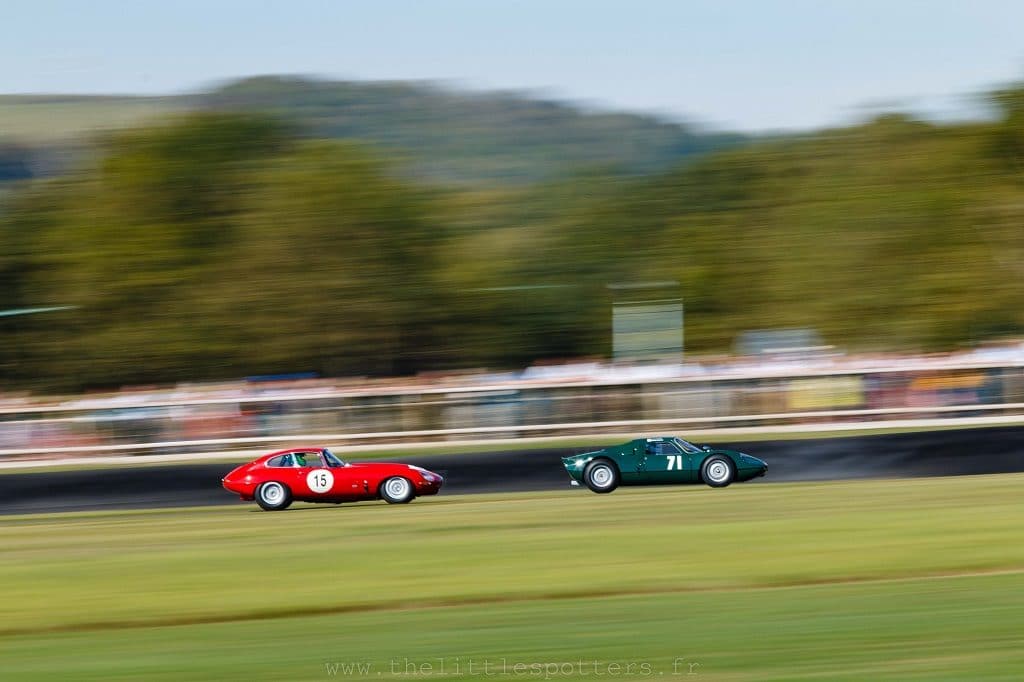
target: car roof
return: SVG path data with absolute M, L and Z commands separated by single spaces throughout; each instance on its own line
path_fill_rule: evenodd
M 258 460 L 262 460 L 272 458 L 281 455 L 297 452 L 305 452 L 320 451 L 328 449 L 324 446 L 298 446 L 296 447 L 292 447 L 269 453 L 258 458 Z

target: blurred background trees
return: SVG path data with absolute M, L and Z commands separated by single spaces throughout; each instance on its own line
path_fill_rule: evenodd
M 25 138 L 0 145 L 0 309 L 75 306 L 43 315 L 0 317 L 0 378 L 5 384 L 56 390 L 305 371 L 334 375 L 386 375 L 465 367 L 520 367 L 542 359 L 610 355 L 610 284 L 677 281 L 686 307 L 686 350 L 722 353 L 748 329 L 797 326 L 818 328 L 828 342 L 851 349 L 947 349 L 1020 334 L 1024 328 L 1024 184 L 1024 90 L 1011 88 L 992 94 L 1000 115 L 990 122 L 936 125 L 893 113 L 854 127 L 763 141 L 709 133 L 640 116 L 583 113 L 564 105 L 509 95 L 460 95 L 409 84 L 328 84 L 255 78 L 207 95 L 167 103 L 164 116 L 77 146 L 72 164 L 42 173 L 32 171 L 33 141 Z

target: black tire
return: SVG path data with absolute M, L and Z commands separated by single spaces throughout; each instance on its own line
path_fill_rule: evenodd
M 592 491 L 600 494 L 609 493 L 618 487 L 620 480 L 619 471 L 614 463 L 605 459 L 598 459 L 589 463 L 584 471 L 583 477 L 585 485 Z
M 286 509 L 292 503 L 292 495 L 290 489 L 284 484 L 275 481 L 271 481 L 260 484 L 255 491 L 255 498 L 258 505 L 265 511 L 278 511 Z
M 722 455 L 715 455 L 706 459 L 702 465 L 701 470 L 701 477 L 704 482 L 711 487 L 717 488 L 726 487 L 734 480 L 736 471 L 735 466 L 730 458 Z
M 385 480 L 381 483 L 379 491 L 381 498 L 390 504 L 404 504 L 410 502 L 414 496 L 414 491 L 412 483 L 406 478 L 399 476 L 394 476 Z

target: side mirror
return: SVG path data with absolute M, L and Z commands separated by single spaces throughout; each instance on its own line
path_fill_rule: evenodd
M 704 444 L 702 446 L 701 444 L 701 449 L 705 451 L 711 451 L 712 449 L 710 445 Z

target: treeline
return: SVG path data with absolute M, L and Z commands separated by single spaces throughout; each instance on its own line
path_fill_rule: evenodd
M 74 306 L 70 311 L 3 318 L 3 375 L 15 383 L 39 381 L 68 387 L 206 379 L 299 369 L 341 374 L 409 372 L 429 361 L 437 344 L 431 339 L 438 257 L 445 236 L 429 193 L 395 179 L 369 152 L 351 144 L 297 140 L 281 123 L 257 116 L 206 114 L 114 137 L 94 168 L 26 188 L 9 205 L 0 227 L 0 279 L 5 307 Z
M 676 280 L 686 308 L 686 348 L 698 352 L 728 352 L 738 333 L 755 328 L 805 326 L 819 329 L 828 342 L 850 349 L 943 349 L 1021 334 L 1024 324 L 1024 98 L 1017 89 L 995 95 L 1002 116 L 989 123 L 937 126 L 893 114 L 856 127 L 713 154 L 667 173 L 637 178 L 600 166 L 529 187 L 432 186 L 410 180 L 401 163 L 366 145 L 313 139 L 288 120 L 237 111 L 193 114 L 111 137 L 91 165 L 69 175 L 25 185 L 6 201 L 0 220 L 0 308 L 74 306 L 70 310 L 0 318 L 0 378 L 2 385 L 54 390 L 306 371 L 332 375 L 399 374 L 466 367 L 518 367 L 541 359 L 609 355 L 611 285 Z

